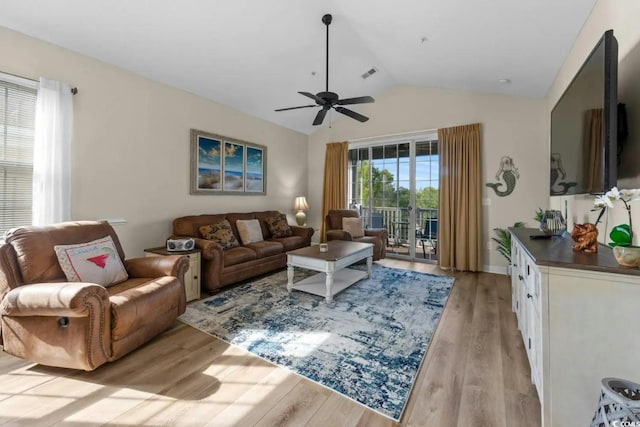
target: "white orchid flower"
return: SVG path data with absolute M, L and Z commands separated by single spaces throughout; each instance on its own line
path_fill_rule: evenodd
M 611 200 L 616 200 L 620 199 L 620 193 L 617 187 L 614 187 L 608 191 L 605 195 L 607 197 Z
M 601 195 L 597 196 L 596 197 L 594 201 L 594 205 L 599 208 L 608 207 L 612 208 L 614 207 L 613 202 L 610 197 L 606 194 L 605 195 Z
M 596 226 L 599 221 L 604 211 L 604 208 L 608 207 L 613 208 L 614 206 L 613 202 L 616 200 L 621 200 L 628 214 L 628 225 L 630 233 L 629 239 L 627 239 L 626 244 L 628 245 L 630 241 L 633 241 L 633 231 L 631 209 L 632 207 L 630 202 L 640 200 L 640 189 L 624 189 L 620 190 L 616 187 L 614 187 L 603 195 L 596 196 L 594 200 L 594 205 L 602 210 L 596 221 Z
M 624 189 L 619 191 L 620 199 L 621 199 L 626 202 L 630 202 L 635 201 L 640 199 L 640 189 Z

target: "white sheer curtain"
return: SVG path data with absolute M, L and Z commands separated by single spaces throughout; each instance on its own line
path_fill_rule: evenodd
M 66 83 L 40 78 L 36 109 L 33 174 L 33 196 L 32 200 L 33 218 L 33 225 L 42 225 L 71 220 L 71 147 L 73 120 L 73 107 L 71 87 Z

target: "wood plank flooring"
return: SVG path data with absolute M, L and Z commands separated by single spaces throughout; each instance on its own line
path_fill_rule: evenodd
M 540 426 L 540 408 L 535 389 L 530 382 L 530 373 L 523 344 L 511 306 L 510 284 L 507 277 L 485 273 L 454 273 L 456 281 L 400 422 L 396 423 L 336 393 L 181 323 L 146 345 L 120 360 L 103 366 L 92 373 L 34 365 L 5 354 L 0 354 L 0 425 L 57 426 L 80 427 L 98 425 L 138 426 L 367 426 L 471 426 Z M 380 262 L 387 266 L 438 274 L 447 274 L 432 265 L 387 259 Z

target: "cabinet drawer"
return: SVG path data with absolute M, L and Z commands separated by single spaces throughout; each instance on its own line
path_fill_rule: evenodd
M 527 299 L 530 299 L 533 307 L 536 311 L 539 318 L 540 314 L 541 275 L 535 263 L 527 256 L 525 271 L 524 271 L 526 294 Z

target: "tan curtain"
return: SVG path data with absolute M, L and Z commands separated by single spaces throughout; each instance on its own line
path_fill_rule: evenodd
M 599 192 L 603 191 L 603 166 L 604 139 L 603 116 L 603 108 L 588 110 L 586 113 L 586 124 L 587 128 L 585 134 L 586 142 L 585 144 L 588 150 L 588 156 L 586 168 L 587 178 L 587 187 L 590 192 Z
M 325 229 L 325 217 L 330 209 L 345 209 L 347 196 L 347 184 L 346 180 L 347 172 L 348 142 L 337 142 L 327 144 L 326 149 L 324 179 L 322 210 L 320 237 L 322 242 L 326 242 Z
M 438 130 L 438 141 L 440 157 L 439 227 L 438 234 L 438 262 L 441 267 L 463 271 L 482 271 L 481 190 L 481 124 L 472 124 Z

